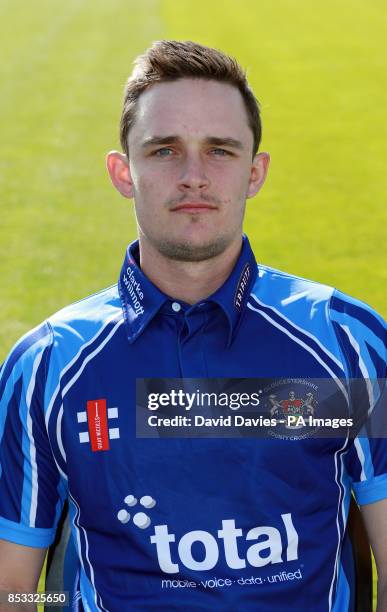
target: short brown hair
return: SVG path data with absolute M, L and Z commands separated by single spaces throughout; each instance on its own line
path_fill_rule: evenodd
M 259 105 L 247 81 L 246 74 L 235 59 L 218 50 L 190 41 L 158 40 L 142 55 L 138 56 L 134 63 L 135 67 L 126 84 L 124 95 L 124 101 L 120 124 L 120 143 L 125 152 L 129 157 L 128 142 L 128 135 L 135 119 L 137 102 L 142 92 L 155 83 L 172 81 L 184 78 L 200 78 L 227 83 L 236 87 L 242 95 L 247 113 L 249 125 L 253 133 L 254 142 L 253 149 L 253 155 L 257 153 L 261 138 L 261 123 Z

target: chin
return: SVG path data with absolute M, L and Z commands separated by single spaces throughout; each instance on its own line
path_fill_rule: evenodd
M 180 241 L 169 241 L 171 240 L 158 241 L 157 245 L 154 245 L 160 253 L 166 258 L 178 261 L 197 262 L 214 258 L 222 254 L 230 244 L 230 239 L 218 238 L 210 242 Z

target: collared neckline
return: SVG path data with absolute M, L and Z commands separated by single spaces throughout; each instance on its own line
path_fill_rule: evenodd
M 207 298 L 193 305 L 186 304 L 163 293 L 144 275 L 139 265 L 139 244 L 137 239 L 128 246 L 118 282 L 118 287 L 122 305 L 129 342 L 134 342 L 164 305 L 169 301 L 173 312 L 173 303 L 178 303 L 181 307 L 180 311 L 173 313 L 180 316 L 189 316 L 193 311 L 206 305 L 215 304 L 219 306 L 225 315 L 229 330 L 228 337 L 228 346 L 230 345 L 236 332 L 246 305 L 247 300 L 257 276 L 257 264 L 247 237 L 244 235 L 240 255 L 229 277 L 219 289 Z
M 247 237 L 243 236 L 241 253 L 231 273 L 225 282 L 215 293 L 208 297 L 206 301 L 210 301 L 219 305 L 225 314 L 229 324 L 228 346 L 231 344 L 237 330 L 246 306 L 248 297 L 249 296 L 257 276 L 257 265 L 255 257 Z

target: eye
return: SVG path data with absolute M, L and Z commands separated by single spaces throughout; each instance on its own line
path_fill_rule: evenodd
M 163 147 L 163 148 L 156 150 L 153 154 L 158 157 L 167 157 L 173 154 L 173 150 L 171 148 L 167 147 Z
M 223 157 L 230 156 L 231 154 L 230 152 L 221 148 L 215 148 L 211 150 L 212 151 L 210 152 L 216 156 Z

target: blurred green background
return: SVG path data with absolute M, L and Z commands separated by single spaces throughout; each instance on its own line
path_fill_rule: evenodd
M 386 241 L 387 143 L 385 126 L 387 117 L 387 14 L 384 0 L 275 0 L 108 0 L 36 0 L 29 2 L 0 0 L 1 151 L 0 156 L 0 267 L 1 289 L 0 362 L 19 336 L 59 308 L 116 281 L 126 244 L 136 236 L 132 205 L 112 189 L 104 165 L 105 152 L 118 146 L 118 126 L 123 88 L 135 56 L 157 38 L 191 39 L 220 48 L 236 56 L 244 67 L 261 104 L 264 128 L 263 149 L 271 152 L 272 162 L 268 183 L 256 199 L 249 200 L 246 227 L 259 262 L 332 285 L 367 302 L 386 316 Z

